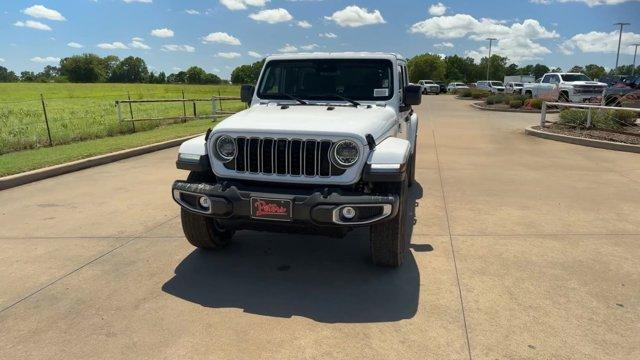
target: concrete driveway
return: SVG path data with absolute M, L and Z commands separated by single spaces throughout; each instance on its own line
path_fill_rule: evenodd
M 241 359 L 357 358 L 380 359 L 640 359 L 640 156 L 582 147 L 524 136 L 523 127 L 537 122 L 537 115 L 482 112 L 471 108 L 468 102 L 442 96 L 427 96 L 417 110 L 421 118 L 417 177 L 420 184 L 412 193 L 418 203 L 410 253 L 401 269 L 384 271 L 368 264 L 367 231 L 358 231 L 343 239 L 241 232 L 227 252 L 210 254 L 192 249 L 182 236 L 177 207 L 170 198 L 170 183 L 186 174 L 174 169 L 176 149 L 158 152 L 0 192 L 0 359 L 173 359 L 186 358 Z

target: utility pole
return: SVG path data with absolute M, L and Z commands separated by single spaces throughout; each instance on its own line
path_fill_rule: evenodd
M 633 62 L 632 71 L 632 77 L 635 73 L 636 62 L 636 58 L 638 47 L 639 45 L 640 47 L 640 43 L 631 44 L 631 45 L 634 46 L 635 46 Z
M 615 66 L 614 71 L 617 70 L 619 62 L 619 57 L 621 44 L 621 40 L 623 29 L 624 26 L 629 25 L 630 25 L 630 23 L 626 23 L 620 22 L 619 23 L 615 23 L 614 25 L 618 25 L 620 26 L 619 39 L 617 53 L 616 62 Z
M 486 80 L 489 80 L 490 62 L 491 56 L 492 42 L 498 40 L 495 38 L 486 38 L 486 40 L 489 40 L 489 52 L 487 64 L 487 76 Z

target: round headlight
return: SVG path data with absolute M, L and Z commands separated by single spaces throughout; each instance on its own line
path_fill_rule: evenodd
M 236 146 L 235 139 L 227 135 L 223 135 L 216 140 L 216 149 L 219 156 L 222 160 L 229 161 L 235 157 L 236 151 Z
M 334 147 L 333 153 L 333 157 L 335 161 L 337 166 L 342 167 L 349 167 L 355 164 L 359 157 L 359 150 L 358 145 L 354 142 L 350 140 L 344 140 L 337 143 Z

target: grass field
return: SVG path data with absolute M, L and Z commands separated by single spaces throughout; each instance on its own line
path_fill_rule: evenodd
M 125 100 L 129 93 L 132 99 L 181 99 L 183 90 L 186 98 L 209 98 L 220 94 L 224 96 L 239 96 L 239 86 L 135 84 L 51 84 L 29 83 L 0 83 L 0 155 L 20 150 L 37 148 L 49 145 L 41 101 L 40 94 L 44 96 L 53 145 L 57 146 L 82 141 L 133 133 L 132 123 L 118 121 L 114 100 Z M 152 104 L 133 104 L 132 109 L 135 117 L 172 117 L 183 116 L 183 103 L 172 103 L 168 104 L 154 103 Z M 142 132 L 167 125 L 176 121 L 147 121 L 135 123 L 136 132 Z M 243 108 L 243 104 L 238 101 L 222 103 L 224 110 L 238 110 Z M 213 106 L 209 103 L 198 103 L 198 114 L 211 114 Z M 125 116 L 130 116 L 128 105 L 124 105 L 122 109 Z M 187 115 L 192 113 L 192 103 L 187 103 Z M 181 126 L 176 124 L 169 129 L 177 129 Z

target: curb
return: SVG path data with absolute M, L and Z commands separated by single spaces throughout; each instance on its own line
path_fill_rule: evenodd
M 162 142 L 124 150 L 62 164 L 12 175 L 4 177 L 0 177 L 0 191 L 37 181 L 81 170 L 149 153 L 169 148 L 178 146 L 183 142 L 200 135 L 189 136 Z
M 546 139 L 579 145 L 610 150 L 636 153 L 640 153 L 640 145 L 627 144 L 601 140 L 576 137 L 565 135 L 541 131 L 533 128 L 533 126 L 525 127 L 525 134 L 528 135 Z
M 541 114 L 540 110 L 532 110 L 510 109 L 498 109 L 488 108 L 480 104 L 485 104 L 481 102 L 475 102 L 477 103 L 472 103 L 471 106 L 477 109 L 488 111 L 500 112 L 515 113 Z M 554 109 L 547 109 L 547 114 L 559 113 L 561 111 Z

